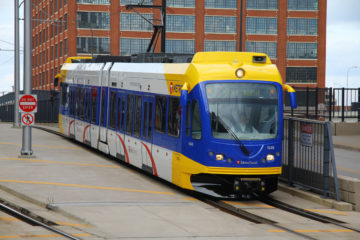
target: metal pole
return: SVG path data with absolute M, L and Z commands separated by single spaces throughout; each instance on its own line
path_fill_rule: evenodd
M 19 103 L 18 105 L 19 99 L 20 78 L 19 69 L 19 18 L 19 0 L 15 0 L 14 3 L 14 39 L 15 41 L 14 46 L 15 50 L 14 54 L 14 118 L 13 127 L 20 127 L 19 122 Z
M 32 75 L 31 62 L 32 55 L 31 34 L 31 1 L 24 1 L 24 94 L 31 94 L 31 79 Z M 30 126 L 23 126 L 23 136 L 22 143 L 21 156 L 30 156 L 33 154 L 31 141 L 32 139 L 32 130 Z
M 294 120 L 291 118 L 289 118 L 288 123 L 288 182 L 289 186 L 291 186 L 293 185 L 294 173 Z
M 165 45 L 166 43 L 166 0 L 162 0 L 162 3 L 161 12 L 163 20 L 161 21 L 163 21 L 163 25 L 161 33 L 161 52 L 164 53 L 165 53 L 166 49 Z
M 341 114 L 342 122 L 344 122 L 345 116 L 345 88 L 342 88 L 342 105 L 341 109 L 342 113 Z

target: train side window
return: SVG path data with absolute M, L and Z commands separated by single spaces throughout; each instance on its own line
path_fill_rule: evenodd
M 61 82 L 60 85 L 61 93 L 61 97 L 60 101 L 61 99 L 60 105 L 66 107 L 68 102 L 67 103 L 69 92 L 69 87 L 67 83 Z
M 180 100 L 177 96 L 177 98 L 173 97 L 170 97 L 169 100 L 168 120 L 168 134 L 172 136 L 178 137 L 179 136 L 180 128 L 180 121 L 181 111 L 180 104 Z
M 116 93 L 115 91 L 111 91 L 110 98 L 110 109 L 109 116 L 110 114 L 109 118 L 110 120 L 109 124 L 110 128 L 115 129 L 115 124 L 116 124 L 115 120 L 116 114 Z
M 122 116 L 121 101 L 121 97 L 118 97 L 117 103 L 117 107 L 116 111 L 117 113 L 117 122 L 116 126 L 117 130 L 122 130 L 121 125 L 121 119 L 122 121 L 121 116 Z
M 135 117 L 134 122 L 135 120 L 134 130 L 134 134 L 136 137 L 140 137 L 141 125 L 141 113 L 142 101 L 142 97 L 138 95 L 136 96 L 135 109 Z
M 123 131 L 125 131 L 125 117 L 126 111 L 125 98 L 121 98 L 124 100 L 122 100 L 121 109 L 122 107 L 121 112 L 121 118 L 120 125 L 121 123 L 120 129 Z
M 202 135 L 202 127 L 201 122 L 200 111 L 198 101 L 194 100 L 192 103 L 192 119 L 191 130 L 192 138 L 197 140 L 201 139 Z
M 80 119 L 82 119 L 83 121 L 84 117 L 84 90 L 85 90 L 84 88 L 80 88 Z
M 148 106 L 147 102 L 144 102 L 143 117 L 143 133 L 142 135 L 145 139 L 147 135 L 146 136 L 147 132 L 147 128 L 148 120 L 147 122 L 148 114 Z
M 91 100 L 92 102 L 91 95 L 91 89 L 86 89 L 86 103 L 87 107 L 86 114 L 86 120 L 89 122 L 91 122 Z
M 152 108 L 153 103 L 151 102 L 149 102 L 149 117 L 148 132 L 148 137 L 147 135 L 148 140 L 151 140 L 152 126 L 152 117 L 153 113 L 152 115 L 153 107 Z
M 73 115 L 73 92 L 71 87 L 70 90 L 68 97 L 69 97 L 68 102 L 69 100 L 69 115 Z
M 166 96 L 158 96 L 156 97 L 155 110 L 155 129 L 156 131 L 161 133 L 165 133 L 166 125 L 166 114 L 167 100 Z
M 80 88 L 76 88 L 76 116 L 79 117 L 80 117 Z
M 187 102 L 187 105 L 186 110 L 187 108 L 186 115 L 186 136 L 188 137 L 190 136 L 191 122 L 191 102 Z
M 133 120 L 133 110 L 134 100 L 133 102 L 134 97 L 133 94 L 129 94 L 127 97 L 127 109 L 126 122 L 127 126 L 126 127 L 126 131 L 128 134 L 132 134 Z
M 90 90 L 92 91 L 91 94 L 91 98 L 92 114 L 92 123 L 96 123 L 97 109 L 97 91 L 96 87 L 94 87 Z
M 102 88 L 101 97 L 101 126 L 105 126 L 105 116 L 106 100 L 106 92 L 105 88 Z

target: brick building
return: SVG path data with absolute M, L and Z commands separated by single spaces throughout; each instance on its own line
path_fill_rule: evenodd
M 267 53 L 279 69 L 284 81 L 294 86 L 325 87 L 326 21 L 326 0 L 171 0 L 167 0 L 166 37 L 166 52 L 177 53 L 192 53 L 200 51 L 254 51 Z M 153 32 L 151 22 L 158 25 L 161 17 L 159 9 L 146 9 L 126 10 L 125 5 L 142 3 L 152 5 L 161 5 L 161 0 L 33 0 L 33 8 L 32 12 L 33 20 L 32 40 L 33 50 L 33 74 L 32 85 L 34 89 L 50 89 L 52 80 L 67 57 L 72 56 L 88 56 L 101 54 L 112 55 L 127 55 L 145 51 Z M 155 48 L 155 52 L 160 52 L 160 38 Z M 149 21 L 144 20 L 137 12 Z

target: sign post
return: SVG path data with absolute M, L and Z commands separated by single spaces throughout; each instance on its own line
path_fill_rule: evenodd
M 24 97 L 31 94 L 32 70 L 32 46 L 31 42 L 32 38 L 32 26 L 31 7 L 32 1 L 24 1 L 24 79 L 24 92 L 25 96 L 22 96 L 19 102 L 19 106 L 21 110 L 29 113 L 35 110 L 37 105 L 33 97 Z M 21 153 L 20 157 L 26 157 L 30 158 L 33 157 L 32 142 L 31 144 L 32 138 L 32 130 L 31 126 L 25 125 L 27 126 L 23 126 L 22 145 Z M 20 105 L 20 101 L 23 97 L 24 99 Z

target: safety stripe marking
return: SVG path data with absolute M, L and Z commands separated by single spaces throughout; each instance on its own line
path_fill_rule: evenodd
M 1 158 L 0 156 L 0 160 L 20 161 L 33 162 L 50 163 L 61 164 L 70 165 L 87 166 L 97 167 L 114 168 L 120 168 L 120 166 L 112 165 L 93 164 L 87 163 L 81 163 L 67 162 L 55 161 L 41 160 L 35 159 L 17 158 Z
M 151 160 L 154 173 L 155 176 L 158 176 L 157 169 L 155 163 L 155 162 L 152 155 L 150 150 L 147 145 L 143 142 L 141 142 L 142 144 L 145 148 Z
M 0 236 L 0 239 L 19 238 L 46 238 L 53 237 L 57 238 L 60 237 L 64 237 L 58 234 L 47 234 L 45 235 L 16 235 Z M 77 237 L 87 237 L 92 235 L 90 234 L 72 234 L 72 236 Z
M 344 168 L 340 167 L 337 167 L 338 170 L 340 170 L 351 173 L 360 174 L 360 171 L 355 170 L 351 169 Z
M 80 227 L 85 228 L 91 228 L 91 226 L 82 224 L 69 223 L 65 222 L 55 222 L 57 225 L 66 226 Z M 13 217 L 0 217 L 0 220 L 7 221 L 22 221 L 18 219 Z
M 17 183 L 34 184 L 59 186 L 72 187 L 84 188 L 93 189 L 111 190 L 118 191 L 134 192 L 143 193 L 155 194 L 168 195 L 175 195 L 174 193 L 168 192 L 153 191 L 147 190 L 128 189 L 112 187 L 92 186 L 86 185 L 72 184 L 60 183 L 48 182 L 32 181 L 14 180 L 4 179 L 0 179 L 0 182 Z
M 123 140 L 119 134 L 116 134 L 120 141 L 123 147 L 126 159 L 126 162 L 129 163 L 130 163 L 130 160 L 128 154 L 127 149 Z
M 250 203 L 234 202 L 228 201 L 224 201 L 225 203 L 233 205 L 246 206 L 257 207 L 272 208 L 276 208 L 274 207 L 269 205 L 263 204 Z
M 294 230 L 295 232 L 304 233 L 315 233 L 328 232 L 337 233 L 350 232 L 354 232 L 353 230 L 347 229 L 301 229 L 299 230 Z M 287 232 L 285 230 L 275 229 L 271 229 L 267 231 L 270 232 L 279 233 L 283 233 Z
M 70 121 L 68 129 L 68 136 L 70 136 L 70 128 L 72 124 L 73 124 L 75 120 L 71 120 L 73 121 Z
M 50 148 L 59 149 L 75 149 L 73 150 L 82 149 L 79 147 L 71 147 L 61 146 L 45 145 L 37 145 L 35 144 L 31 146 L 36 147 L 48 148 L 52 149 Z M 0 142 L 0 145 L 10 145 L 21 146 L 21 144 L 17 143 L 4 142 Z
M 88 125 L 84 128 L 83 137 L 83 143 L 85 143 L 85 138 L 87 129 L 91 126 L 90 124 Z
M 303 209 L 305 210 L 313 212 L 329 213 L 331 214 L 342 215 L 348 215 L 348 213 L 336 211 L 327 210 L 313 209 Z

